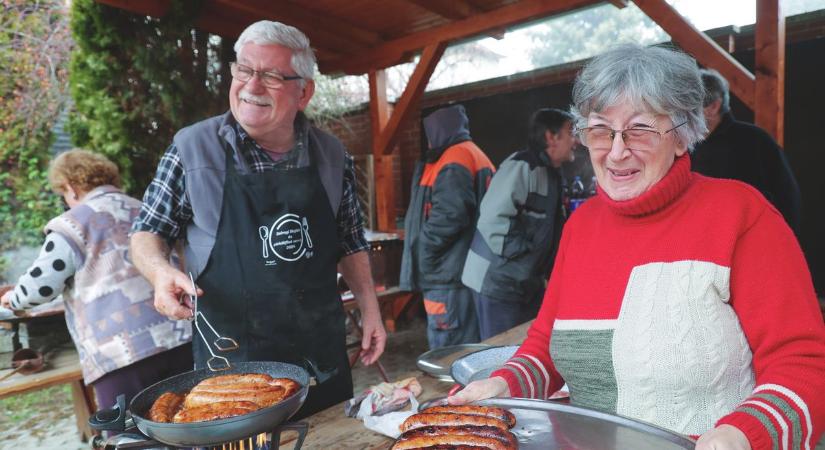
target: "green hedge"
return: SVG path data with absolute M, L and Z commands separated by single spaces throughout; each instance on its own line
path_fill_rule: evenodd
M 71 27 L 75 43 L 70 69 L 71 94 L 75 104 L 69 127 L 75 144 L 104 154 L 117 163 L 123 174 L 124 183 L 128 191 L 139 199 L 154 174 L 158 160 L 169 144 L 175 132 L 183 126 L 228 109 L 227 96 L 229 82 L 228 63 L 234 56 L 226 42 L 194 29 L 192 23 L 200 7 L 200 1 L 175 2 L 166 15 L 159 19 L 137 15 L 88 0 L 74 0 L 72 4 Z
M 0 116 L 0 251 L 24 244 L 33 244 L 42 240 L 42 226 L 59 211 L 59 200 L 48 188 L 46 173 L 52 136 L 51 129 L 67 100 L 67 66 L 71 44 L 64 2 L 57 0 L 33 2 L 25 0 L 6 0 L 0 4 Z

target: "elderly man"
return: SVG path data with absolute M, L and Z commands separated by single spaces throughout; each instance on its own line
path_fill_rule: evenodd
M 781 213 L 790 227 L 798 234 L 800 230 L 801 214 L 801 194 L 796 180 L 783 151 L 768 133 L 755 125 L 736 120 L 730 111 L 728 82 L 716 70 L 705 69 L 700 72 L 705 90 L 704 113 L 709 133 L 704 140 L 696 145 L 691 156 L 693 170 L 709 177 L 736 179 L 750 184 L 761 192 Z
M 234 48 L 238 60 L 231 65 L 230 111 L 179 130 L 161 160 L 154 180 L 146 191 L 140 215 L 134 224 L 131 247 L 135 264 L 155 288 L 155 307 L 162 313 L 177 320 L 193 317 L 193 304 L 186 296 L 198 293 L 197 308 L 222 335 L 236 339 L 239 349 L 222 354 L 232 361 L 278 361 L 295 363 L 313 369 L 317 381 L 298 415 L 302 417 L 351 397 L 352 383 L 345 347 L 345 319 L 335 278 L 339 269 L 356 296 L 363 318 L 362 362 L 372 365 L 383 351 L 386 339 L 372 282 L 360 208 L 356 198 L 353 160 L 338 140 L 312 126 L 302 113 L 313 95 L 315 58 L 307 37 L 299 29 L 276 22 L 263 21 L 250 25 L 239 37 Z M 186 270 L 197 279 L 197 289 L 186 274 L 168 263 L 171 243 L 184 240 Z M 196 368 L 204 367 L 211 354 L 207 344 L 196 338 L 193 347 Z

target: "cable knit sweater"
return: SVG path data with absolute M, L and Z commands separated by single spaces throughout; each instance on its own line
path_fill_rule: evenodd
M 744 432 L 754 449 L 812 449 L 825 424 L 825 330 L 802 250 L 780 214 L 754 189 L 742 182 L 712 179 L 690 172 L 689 156 L 678 158 L 667 175 L 650 190 L 630 201 L 614 202 L 603 192 L 579 208 L 567 223 L 542 308 L 517 354 L 493 375 L 505 378 L 514 397 L 545 398 L 567 382 L 573 404 L 599 409 L 649 422 L 680 433 L 699 435 L 720 424 L 731 424 Z

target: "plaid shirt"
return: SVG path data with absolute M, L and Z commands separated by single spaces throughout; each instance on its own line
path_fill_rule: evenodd
M 185 173 L 177 147 L 173 143 L 161 158 L 155 177 L 145 192 L 140 213 L 133 224 L 132 232 L 147 231 L 164 237 L 170 242 L 181 238 L 193 217 L 192 209 L 185 189 Z M 343 194 L 337 217 L 337 230 L 341 246 L 340 251 L 343 256 L 370 249 L 364 235 L 363 219 L 359 202 L 355 192 L 355 182 L 354 163 L 351 155 L 345 154 L 345 161 Z M 295 133 L 295 146 L 281 159 L 274 161 L 248 134 L 238 123 L 234 125 L 239 139 L 241 152 L 252 172 L 257 173 L 273 170 L 285 170 L 297 167 L 300 155 L 308 150 L 308 125 L 306 119 L 300 116 L 296 118 Z

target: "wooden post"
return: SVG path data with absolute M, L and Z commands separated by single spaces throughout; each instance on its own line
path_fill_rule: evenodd
M 371 70 L 369 74 L 370 104 L 370 112 L 372 136 L 373 170 L 376 205 L 377 229 L 383 231 L 390 231 L 396 228 L 395 220 L 396 216 L 395 197 L 396 199 L 395 184 L 393 174 L 393 166 L 394 154 L 384 155 L 379 145 L 381 136 L 389 121 L 390 109 L 386 94 L 386 71 L 382 70 Z
M 88 422 L 89 418 L 96 410 L 96 403 L 94 399 L 94 393 L 91 386 L 86 387 L 82 379 L 71 382 L 71 391 L 76 422 L 76 425 L 82 441 L 87 441 L 97 434 L 91 427 Z M 103 405 L 107 409 L 113 405 Z
M 755 70 L 756 82 L 754 115 L 756 124 L 772 135 L 779 145 L 783 147 L 784 135 L 784 87 L 785 65 L 785 19 L 779 0 L 757 0 L 757 6 L 755 38 Z
M 726 78 L 729 83 L 731 93 L 735 95 L 750 108 L 754 110 L 755 100 L 754 92 L 755 88 L 754 77 L 750 72 L 715 42 L 685 19 L 670 5 L 664 0 L 633 0 L 637 7 L 667 32 L 680 47 L 691 54 L 702 65 L 716 69 Z

